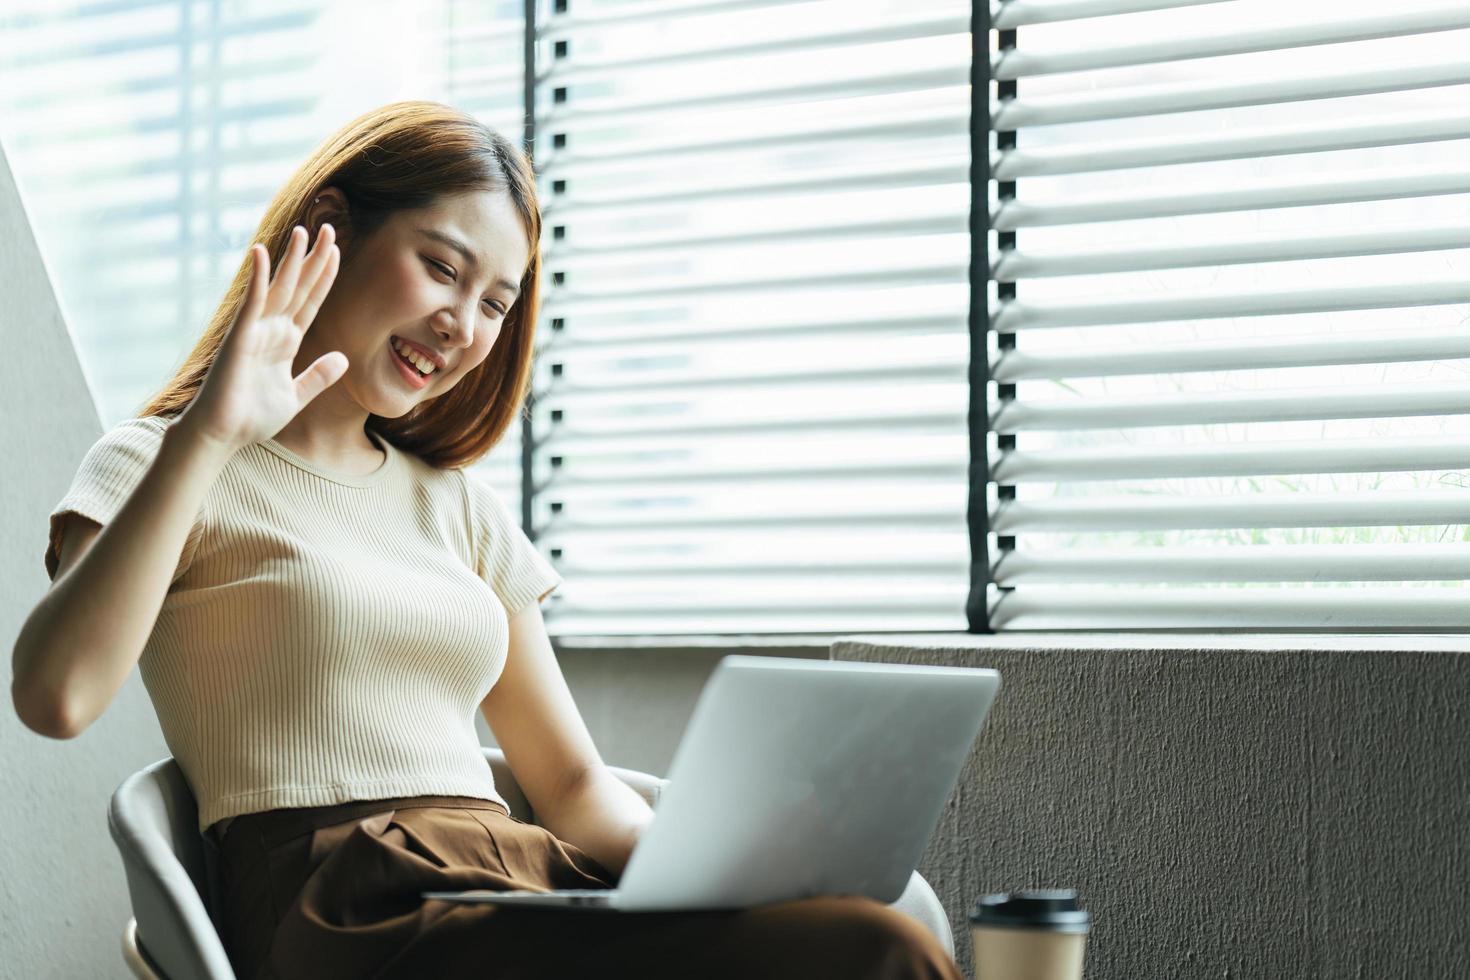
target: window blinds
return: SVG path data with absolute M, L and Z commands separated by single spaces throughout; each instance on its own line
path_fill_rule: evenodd
M 990 8 L 988 315 L 988 569 L 984 624 L 997 630 L 1118 628 L 1445 629 L 1470 627 L 1470 497 L 1465 470 L 1470 458 L 1470 166 L 1469 70 L 1470 10 L 1463 5 L 1322 3 L 1011 0 Z
M 0 13 L 0 129 L 31 216 L 108 423 L 130 416 L 166 379 L 200 331 L 248 246 L 260 208 L 284 165 L 310 148 L 312 135 L 299 123 L 311 107 L 313 53 L 306 41 L 321 4 L 256 3 L 243 12 L 216 3 L 143 1 L 134 3 L 10 4 Z
M 566 579 L 547 611 L 556 635 L 816 633 L 963 628 L 969 559 L 964 529 L 967 492 L 970 5 L 952 2 L 612 2 L 553 0 L 536 23 L 536 155 L 545 219 L 542 247 L 549 288 L 542 313 L 532 460 L 534 533 Z

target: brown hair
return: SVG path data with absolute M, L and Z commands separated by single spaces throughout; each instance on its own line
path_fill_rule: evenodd
M 532 248 L 517 299 L 505 315 L 500 334 L 485 360 L 443 395 L 420 404 L 399 419 L 370 415 L 367 427 L 401 448 L 440 468 L 464 467 L 488 453 L 520 415 L 530 385 L 535 326 L 539 307 L 541 219 L 533 169 L 523 153 L 503 136 L 460 110 L 432 101 L 409 100 L 391 103 L 362 114 L 321 143 L 276 194 L 261 220 L 254 240 L 267 245 L 273 271 L 284 254 L 293 226 L 306 223 L 312 200 L 325 188 L 333 185 L 344 193 L 350 209 L 341 261 L 349 262 L 355 246 L 376 231 L 393 212 L 428 207 L 440 196 L 479 190 L 506 190 L 519 211 Z M 179 414 L 194 400 L 244 300 L 251 271 L 248 253 L 199 340 L 173 378 L 140 409 L 139 416 Z

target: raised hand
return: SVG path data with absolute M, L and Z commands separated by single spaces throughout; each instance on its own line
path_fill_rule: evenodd
M 273 437 L 317 395 L 341 378 L 348 366 L 347 355 L 337 350 L 322 355 L 296 377 L 291 370 L 304 336 L 329 291 L 338 268 L 339 254 L 332 225 L 323 224 L 314 247 L 307 253 L 307 231 L 299 225 L 292 229 L 285 253 L 268 285 L 269 256 L 265 246 L 257 242 L 250 247 L 251 273 L 244 302 L 194 400 L 180 420 L 204 436 L 234 450 Z

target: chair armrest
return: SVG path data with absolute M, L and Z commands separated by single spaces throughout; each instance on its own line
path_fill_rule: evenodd
M 914 871 L 905 890 L 890 906 L 915 919 L 928 928 L 939 940 L 947 953 L 953 958 L 955 954 L 954 937 L 945 909 L 933 889 L 919 872 Z
M 608 765 L 608 770 L 617 778 L 635 790 L 651 808 L 657 808 L 658 802 L 667 780 L 640 771 Z
M 502 750 L 491 746 L 481 746 L 491 770 L 496 790 L 509 807 L 513 817 L 528 822 L 535 822 L 534 811 L 518 784 L 507 762 Z M 666 780 L 640 771 L 608 765 L 609 772 L 635 790 L 650 806 L 655 808 Z

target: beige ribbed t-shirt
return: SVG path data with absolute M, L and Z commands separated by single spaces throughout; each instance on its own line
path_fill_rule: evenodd
M 138 666 L 168 746 L 196 797 L 201 833 L 217 821 L 250 812 L 417 795 L 458 795 L 502 801 L 475 731 L 475 713 L 503 670 L 508 651 L 508 616 L 553 591 L 562 579 L 528 539 L 491 486 L 459 469 L 439 469 L 373 435 L 387 457 L 377 471 L 359 476 L 333 473 L 268 439 L 237 451 L 207 493 Z M 142 417 L 119 422 L 88 451 L 67 494 L 51 513 L 45 568 L 55 577 L 62 515 L 75 511 L 104 525 L 116 515 L 152 462 L 173 419 Z

